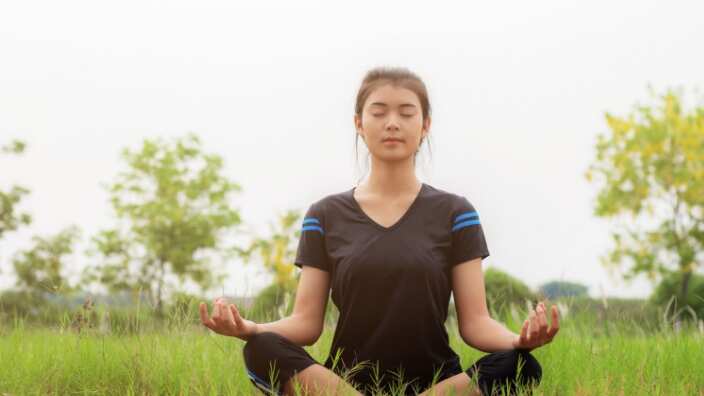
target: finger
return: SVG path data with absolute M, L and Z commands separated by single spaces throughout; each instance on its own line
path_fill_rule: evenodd
M 209 317 L 208 314 L 208 309 L 206 304 L 201 302 L 199 306 L 199 309 L 201 321 L 206 327 L 212 328 L 215 324 Z
M 234 326 L 235 322 L 233 313 L 229 307 L 230 304 L 223 303 L 222 308 L 224 316 L 225 321 L 230 325 Z
M 529 320 L 525 320 L 521 329 L 519 340 L 522 345 L 528 341 L 528 331 L 530 323 Z
M 222 304 L 220 300 L 221 299 L 216 299 L 214 305 L 214 314 L 213 319 L 215 323 L 222 323 L 224 320 L 224 318 L 222 310 Z
M 547 336 L 548 325 L 544 306 L 542 303 L 538 306 L 537 313 L 537 320 L 539 328 L 539 337 L 544 340 Z
M 238 310 L 235 305 L 236 304 L 230 304 L 230 308 L 236 324 L 238 328 L 243 329 L 244 327 L 244 322 Z
M 557 308 L 557 306 L 553 305 L 552 308 L 552 322 L 547 334 L 550 338 L 554 337 L 555 335 L 559 330 L 559 312 Z
M 538 328 L 537 315 L 535 311 L 531 311 L 530 316 L 530 325 L 529 338 L 532 342 L 533 341 L 537 338 L 539 330 Z

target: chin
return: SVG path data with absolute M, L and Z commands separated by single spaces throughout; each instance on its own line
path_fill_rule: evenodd
M 387 153 L 382 153 L 378 155 L 375 155 L 378 159 L 384 162 L 399 162 L 412 161 L 413 155 L 410 153 L 393 153 L 385 152 Z

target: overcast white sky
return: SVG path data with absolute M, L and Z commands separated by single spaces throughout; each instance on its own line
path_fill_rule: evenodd
M 36 218 L 31 227 L 2 239 L 0 247 L 1 287 L 11 284 L 9 259 L 36 234 L 50 235 L 73 223 L 82 229 L 84 243 L 98 230 L 114 224 L 102 183 L 113 181 L 120 165 L 119 150 L 137 146 L 144 138 L 182 136 L 191 130 L 202 138 L 207 150 L 224 156 L 228 175 L 244 187 L 233 203 L 250 227 L 264 234 L 280 210 L 306 207 L 323 196 L 351 188 L 355 182 L 353 100 L 365 70 L 377 65 L 406 66 L 420 75 L 427 84 L 435 114 L 431 131 L 432 159 L 424 151 L 419 178 L 433 186 L 467 196 L 481 214 L 491 256 L 484 262 L 521 278 L 534 287 L 548 280 L 561 279 L 586 283 L 592 295 L 645 296 L 652 290 L 644 279 L 629 285 L 609 276 L 597 259 L 610 247 L 609 223 L 591 216 L 596 189 L 582 175 L 592 161 L 597 134 L 605 132 L 604 112 L 626 115 L 638 103 L 650 103 L 649 83 L 658 93 L 669 87 L 704 88 L 704 23 L 704 3 L 697 1 L 501 1 L 445 6 L 430 2 L 329 1 L 256 2 L 246 5 L 228 1 L 118 1 L 4 2 L 0 7 L 0 144 L 19 137 L 30 145 L 25 156 L 0 159 L 0 188 L 17 182 L 33 190 L 23 206 Z M 269 280 L 261 270 L 229 262 L 230 277 L 226 294 L 251 293 Z M 86 264 L 79 254 L 71 260 L 72 271 Z

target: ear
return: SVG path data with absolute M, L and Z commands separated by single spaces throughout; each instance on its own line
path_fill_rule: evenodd
M 423 124 L 422 136 L 425 137 L 430 133 L 431 119 L 429 115 L 424 121 Z
M 362 126 L 361 119 L 356 113 L 353 118 L 354 125 L 356 130 L 356 133 L 362 137 L 364 140 L 364 136 L 362 133 Z
M 356 130 L 359 131 L 361 128 L 361 121 L 360 117 L 356 114 L 354 114 L 353 118 L 353 122 Z

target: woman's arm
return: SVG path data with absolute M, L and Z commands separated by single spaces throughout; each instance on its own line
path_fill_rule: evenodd
M 239 338 L 246 341 L 253 335 L 263 332 L 274 332 L 286 338 L 297 345 L 311 345 L 316 342 L 323 330 L 325 309 L 328 300 L 330 277 L 328 272 L 309 266 L 303 266 L 297 290 L 293 313 L 289 316 L 274 322 L 258 324 L 246 319 L 242 318 L 236 306 L 217 299 L 214 305 L 214 316 L 210 318 L 205 304 L 201 302 L 200 309 L 201 321 L 207 327 L 220 334 Z
M 504 326 L 490 317 L 487 309 L 481 259 L 474 259 L 457 265 L 453 269 L 453 290 L 457 312 L 459 330 L 462 338 L 467 344 L 485 352 L 492 352 L 515 349 L 531 350 L 551 342 L 559 330 L 559 312 L 554 304 L 550 310 L 542 302 L 538 304 L 537 308 L 530 311 L 528 319 L 524 321 L 519 335 L 512 332 Z M 552 323 L 548 329 L 547 311 L 551 311 Z
M 519 335 L 512 332 L 504 326 L 490 317 L 487 307 L 484 281 L 481 263 L 483 259 L 477 258 L 459 264 L 453 267 L 452 276 L 453 292 L 458 321 L 459 332 L 462 338 L 468 345 L 485 352 L 493 352 L 514 349 Z
M 257 324 L 257 333 L 268 331 L 277 333 L 298 345 L 313 345 L 323 332 L 325 310 L 329 295 L 330 273 L 311 266 L 303 266 L 297 289 L 294 308 L 291 315 L 274 322 Z

